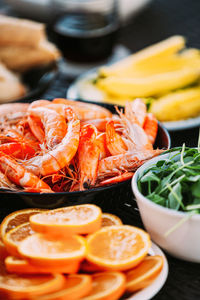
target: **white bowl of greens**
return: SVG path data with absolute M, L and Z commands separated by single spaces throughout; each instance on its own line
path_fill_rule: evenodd
M 136 199 L 144 226 L 151 236 L 152 240 L 172 255 L 178 258 L 194 262 L 200 262 L 200 149 L 196 148 L 187 148 L 183 147 L 170 150 L 166 153 L 150 160 L 140 167 L 136 172 L 132 180 L 132 189 Z

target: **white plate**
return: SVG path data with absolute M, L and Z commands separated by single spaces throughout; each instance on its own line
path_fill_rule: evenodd
M 168 263 L 166 258 L 164 254 L 160 248 L 152 242 L 152 246 L 149 253 L 151 255 L 160 255 L 163 257 L 164 261 L 163 269 L 162 270 L 160 274 L 154 282 L 149 286 L 145 288 L 131 296 L 130 296 L 127 298 L 124 299 L 129 300 L 148 300 L 155 296 L 163 286 L 167 278 L 168 274 Z
M 93 101 L 101 103 L 103 102 L 104 96 L 103 92 L 101 91 L 92 84 L 92 80 L 95 80 L 97 77 L 97 68 L 95 68 L 79 76 L 69 88 L 67 92 L 67 98 L 75 100 L 80 99 L 88 101 Z M 200 116 L 197 117 L 178 121 L 163 122 L 163 124 L 167 130 L 172 131 L 176 131 L 188 129 L 200 126 Z

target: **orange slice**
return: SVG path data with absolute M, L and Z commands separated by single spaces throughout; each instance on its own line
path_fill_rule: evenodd
M 80 265 L 80 269 L 82 272 L 91 273 L 99 272 L 104 271 L 104 269 L 98 266 L 93 263 L 88 261 L 89 260 L 83 260 Z
M 121 225 L 123 224 L 120 218 L 115 215 L 107 213 L 103 213 L 102 216 L 102 227 L 116 225 Z
M 20 254 L 18 250 L 18 246 L 22 240 L 31 235 L 35 233 L 31 228 L 30 223 L 28 222 L 23 224 L 22 224 L 14 228 L 5 234 L 3 239 L 7 250 L 11 255 L 15 256 L 20 257 Z
M 107 270 L 126 270 L 131 268 L 139 264 L 146 255 L 151 245 L 149 234 L 144 231 L 138 228 L 132 226 L 124 225 L 119 226 L 112 226 L 104 227 L 98 231 L 92 234 L 87 237 L 87 259 L 91 262 Z
M 45 212 L 35 215 L 30 218 L 30 222 L 33 229 L 38 232 L 48 234 L 52 236 L 67 236 L 75 234 L 86 234 L 93 233 L 101 227 L 101 218 L 102 214 L 101 209 L 97 206 L 90 204 L 84 204 L 86 205 L 81 205 L 61 208 Z
M 64 276 L 60 274 L 42 275 L 26 275 L 8 274 L 3 264 L 1 262 L 0 269 L 0 299 L 22 299 L 26 298 L 39 296 L 62 288 L 64 281 Z
M 73 274 L 78 272 L 79 271 L 80 263 L 76 261 L 65 265 L 60 267 L 53 267 L 55 268 L 49 267 L 37 267 L 30 264 L 27 260 L 18 258 L 12 256 L 8 256 L 5 260 L 5 264 L 7 271 L 11 273 L 24 274 L 49 274 L 56 273 Z
M 0 260 L 4 260 L 9 254 L 7 251 L 5 246 L 1 239 L 0 240 Z
M 92 280 L 91 276 L 83 274 L 76 274 L 72 275 L 66 276 L 66 279 L 62 289 L 56 292 L 42 296 L 37 298 L 37 300 L 76 300 L 81 298 L 88 294 L 92 289 Z
M 162 256 L 161 256 L 155 255 L 157 256 L 147 256 L 138 266 L 131 270 L 126 273 L 127 279 L 127 281 L 126 288 L 128 292 L 134 292 L 144 288 L 152 283 L 156 278 L 161 271 L 163 266 L 163 260 Z
M 100 273 L 97 273 L 92 276 L 92 281 L 93 279 L 92 286 L 93 286 L 92 290 L 89 294 L 88 296 L 82 298 L 82 300 L 116 300 L 120 298 L 123 293 L 125 289 L 125 275 L 119 272 L 104 272 Z
M 2 222 L 0 228 L 0 234 L 2 238 L 8 231 L 14 228 L 19 225 L 20 225 L 29 221 L 29 217 L 33 215 L 41 212 L 45 210 L 39 209 L 22 209 L 24 210 L 19 210 L 12 213 L 5 217 Z
M 28 237 L 21 242 L 18 248 L 19 252 L 23 257 L 27 259 L 29 263 L 36 266 L 45 267 L 57 267 L 55 268 L 61 267 L 69 263 L 76 261 L 81 261 L 85 257 L 86 253 L 86 242 L 84 238 L 78 235 L 74 235 L 64 239 L 53 239 L 52 237 L 39 234 L 35 234 Z

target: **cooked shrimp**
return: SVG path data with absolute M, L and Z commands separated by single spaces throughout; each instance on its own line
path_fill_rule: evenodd
M 22 118 L 26 115 L 27 110 L 29 106 L 29 104 L 27 103 L 14 103 L 10 104 L 1 104 L 0 107 L 0 122 L 5 120 L 12 120 Z
M 158 124 L 157 120 L 153 114 L 152 113 L 148 113 L 146 116 L 146 117 L 143 128 L 145 132 L 146 133 L 148 138 L 152 144 L 153 145 L 155 141 L 157 134 L 158 128 Z
M 95 184 L 97 176 L 98 165 L 99 161 L 100 149 L 96 140 L 97 136 L 97 130 L 93 125 L 87 124 L 89 125 L 84 125 L 81 129 L 80 144 L 79 142 L 78 153 L 78 157 L 80 172 L 80 190 L 83 190 L 90 187 L 90 186 Z
M 7 176 L 0 171 L 0 189 L 5 189 L 16 190 L 16 186 L 12 183 L 11 182 L 7 177 Z
M 64 117 L 56 112 L 56 111 L 49 109 L 46 107 L 39 107 L 31 108 L 31 106 L 28 110 L 28 117 L 29 125 L 32 131 L 39 141 L 42 143 L 44 142 L 48 149 L 52 149 L 55 146 L 60 143 L 66 134 L 67 129 L 67 125 Z M 42 129 L 41 122 L 43 126 L 43 128 Z M 43 130 L 44 127 L 44 132 Z
M 162 153 L 163 151 L 164 150 L 157 149 L 155 150 L 149 150 L 129 152 L 127 153 L 114 156 L 112 156 L 102 159 L 99 163 L 98 174 L 98 178 L 104 178 L 108 176 L 110 177 L 119 175 L 124 172 L 133 172 L 141 165 L 147 160 Z
M 81 122 L 81 125 L 89 124 L 94 125 L 97 129 L 97 130 L 101 132 L 105 132 L 106 128 L 107 121 L 108 122 L 112 120 L 112 118 L 101 118 L 99 119 L 94 119 L 86 120 Z
M 72 106 L 79 120 L 88 120 L 98 118 L 96 119 L 103 118 L 112 117 L 112 116 L 111 112 L 107 109 L 98 105 L 93 104 L 89 103 L 86 103 L 78 101 L 74 101 L 66 99 L 61 98 L 57 98 L 53 100 L 53 103 L 59 103 L 64 104 L 68 106 Z
M 130 102 L 126 102 L 125 107 L 125 115 L 130 121 L 133 120 L 135 124 L 135 118 L 137 119 L 137 123 L 142 127 L 143 127 L 147 111 L 145 103 L 140 98 L 136 98 L 134 101 Z
M 106 157 L 111 155 L 107 147 L 106 140 L 106 134 L 105 132 L 103 133 L 98 134 L 96 139 L 100 152 L 99 160 L 100 158 L 100 160 Z
M 9 129 L 7 130 L 3 130 L 1 135 L 0 133 L 0 144 L 12 143 L 16 143 L 20 145 L 22 145 L 23 153 L 27 153 L 29 158 L 33 156 L 34 155 L 33 151 L 36 152 L 39 150 L 39 145 L 35 138 L 34 138 L 30 132 L 26 132 L 24 136 L 16 130 L 14 129 Z M 19 148 L 21 146 L 15 146 Z
M 0 151 L 0 170 L 3 174 L 7 176 L 8 180 L 9 180 L 19 186 L 26 188 L 34 188 L 39 189 L 41 193 L 43 190 L 47 190 L 51 191 L 51 188 L 42 180 L 41 179 L 25 169 L 25 168 L 8 155 Z
M 35 155 L 35 151 L 33 147 L 32 146 L 25 143 L 15 142 L 11 143 L 7 143 L 3 144 L 0 145 L 0 151 L 1 151 L 6 154 L 14 157 L 17 158 L 24 160 L 24 159 L 28 159 L 34 156 Z
M 128 118 L 121 112 L 117 109 L 121 119 L 121 124 L 122 128 L 121 133 L 122 131 L 122 136 L 123 140 L 128 148 L 129 151 L 142 150 L 142 151 L 147 150 L 151 150 L 153 149 L 152 145 L 143 129 L 138 123 L 134 122 Z
M 65 113 L 68 120 L 68 129 L 66 134 L 60 143 L 51 150 L 44 154 L 45 155 L 40 155 L 36 156 L 28 161 L 25 166 L 27 170 L 32 172 L 37 175 L 41 174 L 43 176 L 52 174 L 60 170 L 69 164 L 72 159 L 76 153 L 79 144 L 80 126 L 80 122 L 71 108 L 65 108 Z
M 113 184 L 120 182 L 121 182 L 131 179 L 134 174 L 133 172 L 126 172 L 118 176 L 112 177 L 108 179 L 101 181 L 99 185 L 100 186 L 108 185 Z
M 109 121 L 106 125 L 106 141 L 107 147 L 110 152 L 112 155 L 116 155 L 126 153 L 128 149 L 127 148 L 122 138 L 115 130 L 114 126 L 114 122 L 113 121 Z

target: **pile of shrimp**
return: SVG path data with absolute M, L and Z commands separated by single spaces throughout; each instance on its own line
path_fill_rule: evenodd
M 54 99 L 53 101 L 39 100 L 30 103 L 0 104 L 0 189 L 40 193 L 51 192 L 66 192 L 81 191 L 92 188 L 112 184 L 130 179 L 137 168 L 147 160 L 161 153 L 163 149 L 153 149 L 158 127 L 157 121 L 152 114 L 147 113 L 145 105 L 141 99 L 136 99 L 132 102 L 127 102 L 123 113 L 116 106 L 116 114 L 112 114 L 109 110 L 97 105 L 64 99 Z

